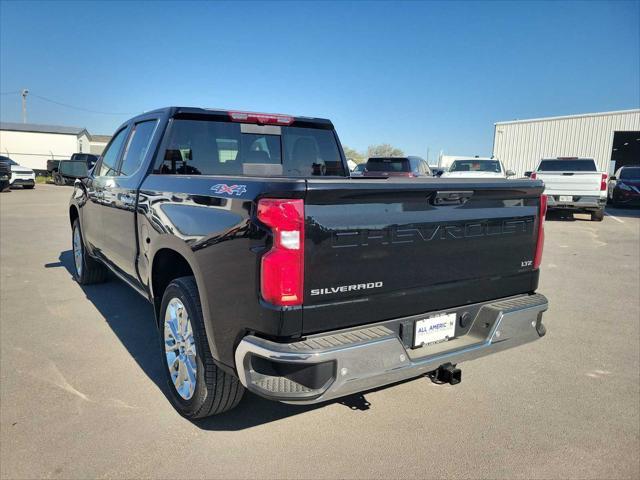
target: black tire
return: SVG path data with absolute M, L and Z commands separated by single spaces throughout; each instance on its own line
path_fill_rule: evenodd
M 64 182 L 61 176 L 56 171 L 53 176 L 53 180 L 55 185 L 60 185 L 58 186 L 64 185 Z
M 191 419 L 201 418 L 222 413 L 235 407 L 240 401 L 244 392 L 244 388 L 238 378 L 231 374 L 224 371 L 216 365 L 210 351 L 205 330 L 202 312 L 197 285 L 194 277 L 187 276 L 175 279 L 169 284 L 164 293 L 159 315 L 160 352 L 171 403 L 182 416 Z M 165 347 L 165 316 L 168 304 L 175 298 L 179 299 L 188 313 L 196 349 L 196 381 L 192 396 L 188 399 L 183 398 L 178 392 L 171 377 Z
M 599 222 L 603 221 L 604 215 L 604 208 L 600 208 L 600 209 L 591 212 L 591 221 L 595 221 Z
M 106 267 L 88 255 L 85 248 L 82 233 L 78 218 L 73 222 L 72 231 L 72 247 L 74 278 L 79 284 L 84 285 L 99 283 L 104 282 L 107 278 L 107 272 Z M 81 262 L 81 267 L 79 272 L 76 265 L 75 256 L 74 239 L 76 228 L 80 236 Z

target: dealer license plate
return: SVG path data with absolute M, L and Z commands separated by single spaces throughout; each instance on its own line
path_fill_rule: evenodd
M 571 196 L 561 196 L 563 195 L 559 196 L 559 201 L 562 202 L 571 202 L 573 201 L 573 197 Z
M 428 345 L 447 341 L 454 338 L 457 314 L 454 313 L 450 314 L 446 314 L 415 321 L 414 343 L 414 347 L 418 347 L 424 345 Z

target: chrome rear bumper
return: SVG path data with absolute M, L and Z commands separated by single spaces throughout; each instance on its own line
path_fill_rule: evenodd
M 444 343 L 412 349 L 405 346 L 397 334 L 385 326 L 374 326 L 337 332 L 311 337 L 303 341 L 290 343 L 277 343 L 250 335 L 243 338 L 236 351 L 235 360 L 240 381 L 247 389 L 264 397 L 289 403 L 304 404 L 317 403 L 411 378 L 433 371 L 445 363 L 458 364 L 537 340 L 546 333 L 541 314 L 548 309 L 548 301 L 543 295 L 535 294 L 484 304 L 478 312 L 467 334 Z

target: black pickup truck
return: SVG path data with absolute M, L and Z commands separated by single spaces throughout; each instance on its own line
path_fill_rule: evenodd
M 0 156 L 0 192 L 2 192 L 9 189 L 11 177 L 12 175 L 10 159 L 8 157 Z
M 325 119 L 192 108 L 170 107 L 136 117 L 121 125 L 88 178 L 76 181 L 69 209 L 76 277 L 80 285 L 103 281 L 108 268 L 154 305 L 159 333 L 159 359 L 164 365 L 172 403 L 183 416 L 197 418 L 230 410 L 240 401 L 245 388 L 266 398 L 291 403 L 317 403 L 426 374 L 453 385 L 461 380 L 457 364 L 538 339 L 546 333 L 541 316 L 548 306 L 545 296 L 536 293 L 542 252 L 545 200 L 542 181 L 492 179 L 386 178 L 350 178 L 344 153 L 331 122 Z
M 98 156 L 93 154 L 79 153 L 75 153 L 67 160 L 57 160 L 53 159 L 47 160 L 47 172 L 51 175 L 54 180 L 54 183 L 59 184 L 64 184 L 63 178 L 57 176 L 61 162 L 69 161 L 78 162 L 84 162 L 87 169 L 91 169 L 99 158 Z

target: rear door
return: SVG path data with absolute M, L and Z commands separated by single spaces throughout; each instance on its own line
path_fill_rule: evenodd
M 382 180 L 365 179 L 337 182 L 309 180 L 305 206 L 305 268 L 304 331 L 310 333 L 346 327 L 357 324 L 374 322 L 533 291 L 537 284 L 537 274 L 532 265 L 535 252 L 541 182 L 496 180 L 462 180 L 429 178 L 409 180 L 394 179 Z

